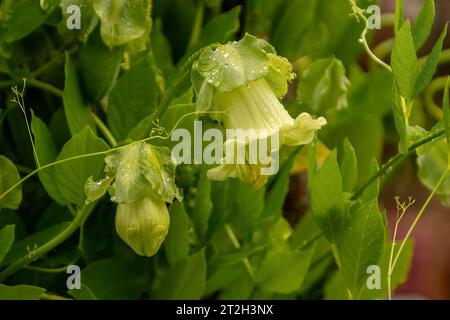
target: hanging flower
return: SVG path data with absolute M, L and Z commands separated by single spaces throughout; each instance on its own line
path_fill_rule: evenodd
M 283 145 L 295 146 L 310 143 L 313 139 L 315 132 L 326 124 L 325 118 L 314 119 L 307 113 L 302 113 L 293 120 L 280 101 L 287 94 L 288 82 L 296 77 L 292 72 L 292 67 L 288 60 L 277 55 L 273 47 L 265 41 L 247 34 L 240 42 L 230 42 L 214 50 L 209 48 L 205 50 L 194 64 L 192 72 L 192 79 L 197 95 L 197 111 L 214 111 L 208 115 L 223 124 L 224 128 L 228 130 L 252 132 L 251 136 L 232 137 L 225 142 L 225 150 L 234 150 L 248 151 L 249 144 L 264 141 L 264 145 L 268 146 L 266 157 L 273 157 Z M 232 162 L 225 151 L 225 156 L 219 166 L 208 172 L 208 177 L 217 180 L 222 180 L 232 176 L 259 186 L 265 183 L 269 174 L 264 172 L 271 163 L 256 161 L 250 161 L 251 155 L 246 155 L 243 162 Z M 231 156 L 235 160 L 239 160 L 235 157 Z
M 106 157 L 105 178 L 95 181 L 91 178 L 86 182 L 85 189 L 88 201 L 93 201 L 102 196 L 108 190 L 112 201 L 118 203 L 116 215 L 116 229 L 118 234 L 137 254 L 145 256 L 152 256 L 158 251 L 166 236 L 169 228 L 170 220 L 166 202 L 171 203 L 175 197 L 181 201 L 181 196 L 175 184 L 175 165 L 170 156 L 170 151 L 166 148 L 156 148 L 146 143 L 142 142 L 132 144 Z
M 150 192 L 148 196 L 140 200 L 128 204 L 124 203 L 118 204 L 115 221 L 117 234 L 139 255 L 150 257 L 157 253 L 168 232 L 170 221 L 168 210 L 164 201 L 154 192 Z

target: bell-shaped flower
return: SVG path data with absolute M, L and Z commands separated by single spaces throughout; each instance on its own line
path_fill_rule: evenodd
M 158 251 L 167 234 L 170 221 L 166 202 L 171 203 L 175 197 L 181 200 L 181 196 L 175 184 L 175 164 L 170 157 L 170 150 L 163 148 L 156 148 L 144 142 L 130 144 L 121 148 L 106 157 L 105 178 L 95 181 L 91 178 L 86 182 L 85 189 L 88 201 L 94 201 L 108 191 L 111 196 L 111 200 L 118 203 L 116 215 L 116 230 L 119 235 L 137 254 L 145 256 L 152 256 Z
M 271 165 L 263 161 L 249 161 L 253 158 L 251 153 L 246 155 L 243 161 L 237 157 L 227 155 L 227 150 L 234 149 L 247 151 L 249 144 L 264 141 L 267 153 L 259 151 L 259 153 L 276 161 L 277 154 L 283 145 L 295 146 L 309 143 L 313 140 L 315 132 L 326 124 L 325 118 L 314 119 L 307 113 L 302 113 L 294 119 L 289 114 L 280 101 L 287 94 L 288 82 L 296 77 L 292 72 L 292 67 L 288 60 L 277 55 L 273 47 L 265 41 L 246 34 L 243 39 L 238 42 L 231 42 L 214 49 L 209 48 L 205 50 L 194 64 L 192 71 L 192 79 L 197 96 L 197 111 L 203 112 L 212 111 L 207 114 L 212 118 L 222 123 L 227 132 L 227 140 L 224 146 L 234 146 L 230 148 L 224 148 L 225 154 L 220 165 L 209 171 L 208 175 L 211 179 L 222 180 L 228 177 L 235 177 L 259 186 L 265 183 L 268 175 L 276 173 L 266 168 Z M 238 134 L 228 136 L 228 132 L 237 132 L 241 130 L 245 131 L 244 138 Z M 235 163 L 229 160 L 236 159 Z

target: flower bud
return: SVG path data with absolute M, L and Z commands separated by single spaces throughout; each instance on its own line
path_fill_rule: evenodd
M 118 204 L 116 215 L 116 230 L 120 237 L 124 241 L 139 255 L 149 257 L 154 255 L 158 251 L 166 236 L 169 228 L 170 220 L 168 210 L 164 201 L 152 191 L 148 196 L 140 200 L 128 204 L 124 203 Z

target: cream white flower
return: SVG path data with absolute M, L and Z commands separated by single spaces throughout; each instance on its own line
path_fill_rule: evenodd
M 224 144 L 237 150 L 248 151 L 250 143 L 257 141 L 265 141 L 269 147 L 267 157 L 270 157 L 284 145 L 295 146 L 309 143 L 313 140 L 315 132 L 323 127 L 326 123 L 325 117 L 314 119 L 307 113 L 302 113 L 294 119 L 289 114 L 280 101 L 286 94 L 289 81 L 295 77 L 292 72 L 292 67 L 288 60 L 277 55 L 274 49 L 266 41 L 247 35 L 241 41 L 228 43 L 214 50 L 208 49 L 203 53 L 193 67 L 192 78 L 197 95 L 197 111 L 215 111 L 208 116 L 222 123 L 223 127 L 228 130 L 256 131 L 256 135 L 249 137 L 228 139 Z M 237 178 L 251 183 L 259 187 L 267 181 L 267 175 L 260 173 L 271 164 L 263 162 L 251 162 L 247 152 L 244 162 L 231 163 L 225 148 L 225 155 L 220 165 L 208 172 L 208 178 L 216 180 L 223 180 L 229 177 Z

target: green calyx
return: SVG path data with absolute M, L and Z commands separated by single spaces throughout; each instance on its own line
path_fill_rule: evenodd
M 215 49 L 209 48 L 205 49 L 197 61 L 193 64 L 191 77 L 197 96 L 197 111 L 216 110 L 216 92 L 231 92 L 240 87 L 248 84 L 249 82 L 264 78 L 276 96 L 281 98 L 286 95 L 288 87 L 288 82 L 294 79 L 295 75 L 292 71 L 292 66 L 287 59 L 277 55 L 275 50 L 270 44 L 263 40 L 247 34 L 239 41 L 230 42 Z

